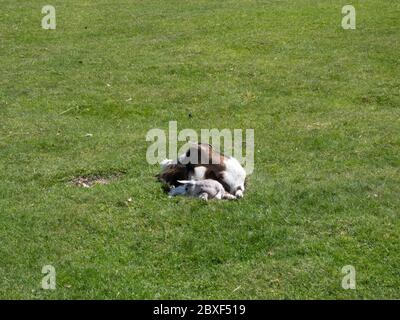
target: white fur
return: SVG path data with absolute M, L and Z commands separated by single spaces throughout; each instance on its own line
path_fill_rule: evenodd
M 183 184 L 183 186 L 180 186 L 171 190 L 169 194 L 171 196 L 179 195 L 182 194 L 200 198 L 207 201 L 209 199 L 236 199 L 236 197 L 232 195 L 225 191 L 223 187 L 218 181 L 210 179 L 200 180 L 199 181 L 193 180 L 178 180 L 178 182 Z M 183 187 L 186 192 L 182 193 L 182 187 Z M 176 192 L 175 189 L 180 189 L 179 192 Z
M 169 159 L 165 159 L 159 164 L 161 165 L 161 169 L 164 170 L 168 168 L 168 166 L 172 165 L 173 164 L 173 160 Z
M 207 168 L 204 166 L 199 166 L 194 168 L 194 172 L 189 178 L 192 180 L 201 180 L 205 179 L 205 175 Z
M 238 161 L 235 158 L 231 157 L 225 160 L 225 164 L 226 168 L 223 173 L 225 182 L 230 188 L 229 192 L 233 194 L 237 197 L 243 197 L 244 186 L 246 175 L 245 171 Z

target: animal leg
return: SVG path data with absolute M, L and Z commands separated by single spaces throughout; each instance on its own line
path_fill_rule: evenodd
M 233 200 L 238 198 L 235 197 L 235 196 L 227 192 L 225 192 L 224 196 L 223 194 L 223 199 Z
M 220 200 L 224 197 L 223 196 L 221 192 L 218 192 L 215 196 L 214 198 Z
M 203 200 L 208 201 L 208 194 L 204 192 L 205 193 L 201 193 L 199 197 L 199 198 Z

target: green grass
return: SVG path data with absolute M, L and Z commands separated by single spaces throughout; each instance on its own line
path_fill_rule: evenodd
M 400 221 L 399 217 L 400 171 L 400 76 L 400 5 L 398 1 L 371 0 L 351 1 L 357 11 L 357 30 L 343 30 L 341 9 L 348 1 L 275 0 L 255 1 L 214 0 L 186 1 L 179 0 L 113 1 L 17 1 L 3 0 L 1 4 L 0 25 L 0 298 L 57 299 L 64 298 L 179 299 L 183 298 L 248 299 L 333 299 L 400 298 Z M 168 199 L 154 178 L 159 166 L 146 164 L 146 131 L 156 127 L 167 129 L 171 120 L 178 120 L 178 129 L 225 128 L 255 128 L 255 171 L 250 177 L 246 196 L 239 202 L 206 202 L 182 198 Z M 82 174 L 107 174 L 125 171 L 119 180 L 107 185 L 83 188 L 68 185 L 65 181 Z M 41 7 L 46 4 L 55 5 L 57 15 L 57 30 L 41 30 Z M 41 290 L 42 265 L 53 264 L 57 273 L 57 290 Z M 342 290 L 341 267 L 352 264 L 357 270 L 357 290 Z

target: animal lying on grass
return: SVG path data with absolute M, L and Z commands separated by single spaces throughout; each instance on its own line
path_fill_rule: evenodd
M 246 172 L 237 159 L 225 155 L 214 150 L 211 145 L 202 143 L 196 144 L 193 143 L 187 151 L 174 160 L 166 159 L 161 163 L 161 173 L 157 175 L 158 179 L 164 183 L 169 188 L 176 188 L 175 193 L 183 190 L 182 188 L 178 189 L 181 185 L 180 180 L 196 180 L 196 181 L 212 179 L 220 183 L 225 191 L 237 198 L 242 198 L 245 187 Z
M 227 199 L 232 200 L 237 198 L 233 195 L 225 191 L 222 185 L 217 180 L 209 179 L 194 181 L 196 180 L 179 180 L 177 181 L 183 185 L 171 189 L 169 193 L 170 197 L 178 195 L 186 195 L 194 197 L 197 197 L 206 201 L 209 199 Z

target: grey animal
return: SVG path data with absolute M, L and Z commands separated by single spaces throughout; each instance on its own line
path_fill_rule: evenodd
M 215 180 L 211 179 L 206 179 L 204 180 L 178 180 L 182 185 L 172 189 L 169 193 L 170 196 L 182 195 L 186 195 L 200 198 L 207 201 L 209 199 L 226 199 L 233 200 L 237 197 L 227 192 L 226 192 L 221 183 Z

